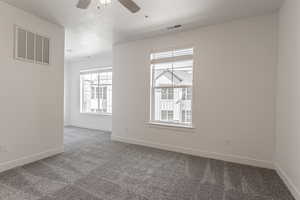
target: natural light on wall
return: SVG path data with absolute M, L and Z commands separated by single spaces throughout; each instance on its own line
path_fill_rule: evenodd
M 179 125 L 191 127 L 192 125 L 192 99 L 193 77 L 193 48 L 189 48 L 187 49 L 178 49 L 169 51 L 152 53 L 151 58 L 151 122 L 158 123 L 164 123 L 170 125 Z
M 80 72 L 80 109 L 81 113 L 104 114 L 112 114 L 112 71 L 110 67 L 105 69 L 89 70 L 85 70 Z

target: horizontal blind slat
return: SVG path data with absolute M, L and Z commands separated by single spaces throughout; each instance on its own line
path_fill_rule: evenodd
M 186 49 L 177 49 L 169 51 L 160 52 L 156 52 L 151 54 L 151 60 L 158 60 L 170 58 L 183 56 L 192 55 L 193 55 L 193 53 L 194 49 L 192 48 L 188 48 Z
M 159 59 L 151 60 L 151 64 L 169 63 L 182 61 L 193 60 L 193 55 L 184 55 L 182 56 L 178 56 L 174 57 L 164 58 Z

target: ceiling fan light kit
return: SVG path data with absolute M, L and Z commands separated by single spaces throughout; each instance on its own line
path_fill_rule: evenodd
M 79 0 L 76 6 L 77 8 L 82 9 L 87 9 L 89 6 L 91 2 L 91 0 Z
M 111 0 L 98 0 L 100 5 L 100 6 L 105 7 L 111 4 L 112 3 Z
M 132 0 L 118 0 L 120 4 L 121 4 L 126 8 L 132 13 L 137 13 L 141 8 Z M 76 6 L 78 8 L 83 9 L 87 9 L 91 3 L 92 0 L 79 0 Z M 98 0 L 100 5 L 100 7 L 98 6 L 99 9 L 102 6 L 106 7 L 107 5 L 111 4 L 112 0 Z
M 141 8 L 132 0 L 119 0 L 120 3 L 130 11 L 133 13 L 137 13 Z

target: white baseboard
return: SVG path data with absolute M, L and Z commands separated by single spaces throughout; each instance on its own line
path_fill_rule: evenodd
M 107 130 L 97 128 L 87 127 L 89 126 L 84 126 L 78 125 L 70 124 L 64 127 L 73 127 L 87 129 L 100 131 L 105 132 L 112 132 L 112 131 L 107 129 Z
M 300 200 L 300 192 L 297 188 L 294 183 L 284 170 L 278 165 L 280 164 L 275 163 L 275 167 L 277 172 L 284 182 L 290 191 L 293 195 L 296 200 Z
M 22 166 L 48 157 L 50 157 L 64 152 L 64 147 L 59 147 L 61 148 L 53 149 L 40 153 L 25 157 L 10 161 L 4 162 L 5 163 L 0 163 L 0 172 L 6 171 L 12 169 L 16 167 Z
M 235 155 L 223 154 L 214 152 L 204 151 L 196 149 L 191 149 L 187 148 L 168 145 L 164 144 L 150 143 L 145 141 L 133 139 L 125 138 L 113 135 L 112 135 L 111 139 L 115 141 L 116 141 L 133 144 L 145 146 L 171 151 L 187 154 L 203 157 L 215 159 L 230 162 L 242 164 L 259 167 L 265 168 L 274 169 L 274 167 L 273 163 L 269 161 L 259 160 L 247 157 L 239 156 Z

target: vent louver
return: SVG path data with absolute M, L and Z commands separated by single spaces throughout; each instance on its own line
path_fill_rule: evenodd
M 17 26 L 15 28 L 15 50 L 14 54 L 16 59 L 29 62 L 49 65 L 50 63 L 50 39 L 46 37 L 40 35 L 26 30 Z

